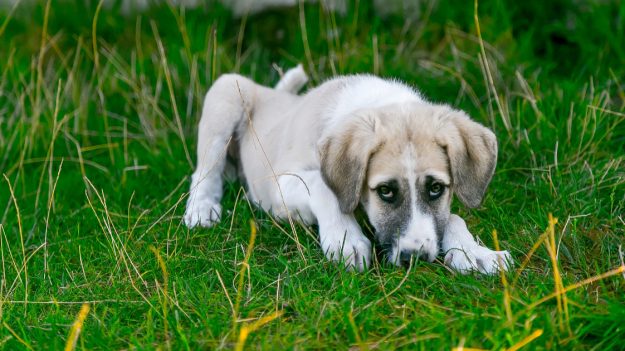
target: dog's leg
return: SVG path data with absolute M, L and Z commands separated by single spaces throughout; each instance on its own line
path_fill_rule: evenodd
M 334 261 L 343 261 L 348 268 L 355 268 L 360 271 L 364 270 L 370 263 L 371 251 L 371 243 L 364 235 L 353 214 L 346 214 L 342 213 L 336 196 L 322 179 L 319 171 L 306 171 L 291 175 L 281 175 L 278 180 L 283 198 L 282 205 L 278 205 L 275 213 L 282 217 L 289 213 L 293 215 L 299 214 L 306 223 L 316 220 L 319 228 L 320 244 L 327 258 Z
M 221 207 L 220 203 L 223 192 L 223 174 L 229 145 L 234 142 L 235 133 L 244 126 L 251 107 L 257 85 L 247 78 L 234 74 L 228 74 L 222 76 L 216 81 L 206 95 L 204 102 L 201 120 L 199 124 L 197 158 L 197 168 L 193 174 L 189 196 L 184 217 L 185 224 L 189 227 L 201 226 L 210 227 L 220 220 L 221 212 Z
M 467 273 L 471 271 L 478 271 L 485 274 L 493 274 L 502 269 L 508 271 L 512 265 L 512 260 L 508 251 L 497 251 L 491 250 L 479 244 L 468 230 L 464 220 L 458 216 L 452 214 L 442 240 L 442 249 L 445 254 L 445 264 L 454 269 L 462 273 Z

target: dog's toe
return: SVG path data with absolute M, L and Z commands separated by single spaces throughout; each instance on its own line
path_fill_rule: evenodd
M 464 274 L 468 273 L 472 271 L 477 271 L 484 274 L 494 274 L 501 270 L 507 271 L 512 268 L 512 259 L 510 255 L 507 251 L 494 251 L 484 247 L 480 247 L 472 250 L 465 250 L 455 249 L 448 252 L 445 257 L 445 264 L 457 271 Z
M 370 263 L 371 249 L 371 244 L 369 240 L 365 238 L 359 238 L 351 243 L 351 252 L 347 253 L 347 257 L 345 263 L 347 267 L 352 267 L 359 271 L 364 271 L 368 267 Z M 344 257 L 346 252 L 344 251 Z
M 494 273 L 500 270 L 508 271 L 513 268 L 513 261 L 511 256 L 508 251 L 493 251 L 489 257 L 490 263 L 493 267 L 492 271 Z
M 477 263 L 475 257 L 470 253 L 460 250 L 453 249 L 448 252 L 445 256 L 444 262 L 448 266 L 456 271 L 464 274 L 468 273 L 473 270 L 477 270 Z
M 218 223 L 221 217 L 221 213 L 222 209 L 220 204 L 216 204 L 210 201 L 194 201 L 193 203 L 189 203 L 184 216 L 184 221 L 187 227 L 192 228 L 198 226 L 209 228 Z
M 510 254 L 506 251 L 495 251 L 487 249 L 476 255 L 476 260 L 478 264 L 478 271 L 485 274 L 494 274 L 501 270 L 508 271 L 511 267 L 512 263 Z
M 337 262 L 342 262 L 348 270 L 354 269 L 358 271 L 363 271 L 370 265 L 371 255 L 371 242 L 362 234 L 353 234 L 345 237 L 345 241 L 341 240 L 338 240 L 330 242 L 323 242 L 322 247 L 328 259 Z

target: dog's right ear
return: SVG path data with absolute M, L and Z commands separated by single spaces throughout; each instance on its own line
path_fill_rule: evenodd
M 374 115 L 364 114 L 359 115 L 347 117 L 337 125 L 332 127 L 330 134 L 323 137 L 319 145 L 319 149 L 321 165 L 321 173 L 324 181 L 337 196 L 341 211 L 345 213 L 353 213 L 360 200 L 360 196 L 364 182 L 370 156 L 375 146 L 375 133 L 376 123 Z

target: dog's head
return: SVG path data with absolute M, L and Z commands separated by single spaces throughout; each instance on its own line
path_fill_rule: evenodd
M 452 192 L 466 205 L 473 208 L 479 206 L 495 169 L 497 154 L 497 144 L 495 136 L 490 130 L 472 120 L 464 113 L 446 106 L 422 103 L 408 103 L 367 110 L 359 110 L 337 122 L 322 139 L 320 145 L 321 169 L 324 180 L 337 196 L 341 209 L 345 213 L 352 213 L 361 202 L 375 231 L 376 239 L 387 253 L 389 261 L 395 264 L 406 264 L 412 256 L 433 261 L 439 252 L 439 243 L 445 230 L 450 213 Z

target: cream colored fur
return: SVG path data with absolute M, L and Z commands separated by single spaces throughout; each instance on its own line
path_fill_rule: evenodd
M 474 270 L 489 274 L 507 268 L 511 258 L 506 251 L 496 252 L 479 245 L 468 231 L 462 219 L 449 213 L 452 193 L 456 193 L 462 202 L 471 207 L 479 205 L 495 168 L 497 149 L 495 137 L 488 129 L 470 120 L 466 115 L 445 105 L 437 105 L 426 101 L 413 89 L 401 83 L 366 75 L 340 77 L 330 80 L 302 96 L 295 94 L 308 80 L 300 66 L 286 73 L 275 89 L 259 85 L 241 75 L 229 74 L 220 77 L 206 94 L 198 135 L 197 167 L 193 175 L 184 221 L 189 227 L 214 225 L 222 216 L 223 175 L 228 152 L 238 161 L 239 171 L 252 201 L 282 219 L 290 215 L 307 224 L 318 223 L 320 244 L 328 258 L 362 270 L 371 262 L 371 245 L 352 214 L 361 203 L 378 234 L 389 244 L 388 260 L 393 263 L 412 255 L 432 260 L 441 252 L 445 254 L 445 263 L 462 272 Z M 380 182 L 397 178 L 405 185 L 403 212 L 406 218 L 399 216 L 396 229 L 384 220 L 398 214 L 376 196 Z M 423 194 L 424 181 L 445 184 L 446 193 L 434 201 Z

